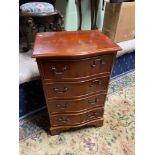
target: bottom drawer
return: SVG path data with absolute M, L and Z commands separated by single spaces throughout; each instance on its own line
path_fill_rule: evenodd
M 82 113 L 66 114 L 62 114 L 56 115 L 51 116 L 50 120 L 51 122 L 51 126 L 67 125 L 71 125 L 78 124 L 91 121 L 96 119 L 99 118 L 103 117 L 103 111 L 104 111 L 103 107 L 99 107 L 101 108 L 96 108 L 92 110 L 87 111 Z

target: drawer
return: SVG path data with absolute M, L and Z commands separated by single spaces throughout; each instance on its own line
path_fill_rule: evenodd
M 86 78 L 92 75 L 92 76 L 98 74 L 103 73 L 110 74 L 111 69 L 113 60 L 113 54 L 109 54 L 107 55 L 106 55 L 95 57 L 85 59 L 75 60 L 47 60 L 49 59 L 43 60 L 38 61 L 39 65 L 41 69 L 40 70 L 42 74 L 44 80 L 56 80 L 54 81 L 67 80 L 74 79 L 76 80 L 82 78 Z
M 50 118 L 51 124 L 52 126 L 67 125 L 71 125 L 78 124 L 91 121 L 101 117 L 103 116 L 103 108 L 97 108 L 95 109 L 81 113 L 67 114 L 63 114 L 55 115 Z
M 55 98 L 59 99 L 62 98 L 68 98 L 81 97 L 87 95 L 89 95 L 93 93 L 101 91 L 105 91 L 107 90 L 109 77 L 108 76 L 104 77 L 100 77 L 85 81 L 73 82 L 62 82 L 44 83 L 47 98 L 50 99 Z
M 104 102 L 105 100 L 106 94 L 102 93 L 100 94 L 94 95 L 80 99 L 70 100 L 53 100 L 48 102 L 48 107 L 49 111 L 51 114 L 64 112 L 65 111 L 66 113 L 73 112 L 78 112 L 98 106 L 104 106 Z

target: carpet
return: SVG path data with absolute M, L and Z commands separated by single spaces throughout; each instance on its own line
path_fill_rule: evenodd
M 95 128 L 96 127 L 83 128 L 73 131 L 68 131 L 55 136 L 51 136 L 48 131 L 49 123 L 48 117 L 47 110 L 44 110 L 36 114 L 22 120 L 20 120 L 19 127 L 19 141 L 20 155 L 134 155 L 134 137 L 135 131 L 134 127 L 135 123 L 134 112 L 134 103 L 135 99 L 134 88 L 134 84 L 135 76 L 134 71 L 127 73 L 113 79 L 110 82 L 107 98 L 105 106 L 104 123 L 103 127 Z

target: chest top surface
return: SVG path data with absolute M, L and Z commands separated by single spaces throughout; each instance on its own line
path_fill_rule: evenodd
M 105 35 L 101 32 L 97 30 L 87 30 L 83 31 L 73 31 L 53 32 L 42 32 L 37 34 L 36 37 L 34 46 L 33 50 L 33 54 L 32 57 L 35 58 L 54 57 L 66 57 L 83 56 L 87 56 L 91 55 L 105 53 L 103 52 L 118 51 L 122 49 L 117 45 L 117 44 L 112 41 Z

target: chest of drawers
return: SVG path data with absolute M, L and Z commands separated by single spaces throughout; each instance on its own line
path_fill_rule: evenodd
M 107 37 L 104 34 L 97 30 L 88 30 L 86 31 L 55 32 L 45 32 L 37 34 L 34 46 L 33 53 L 32 57 L 36 59 L 40 73 L 47 105 L 51 127 L 50 128 L 51 134 L 54 135 L 59 133 L 67 129 L 72 128 L 76 128 L 84 126 L 94 126 L 98 127 L 103 125 L 104 106 L 110 77 L 113 65 L 115 60 L 116 54 L 120 49 L 118 45 L 114 43 Z

